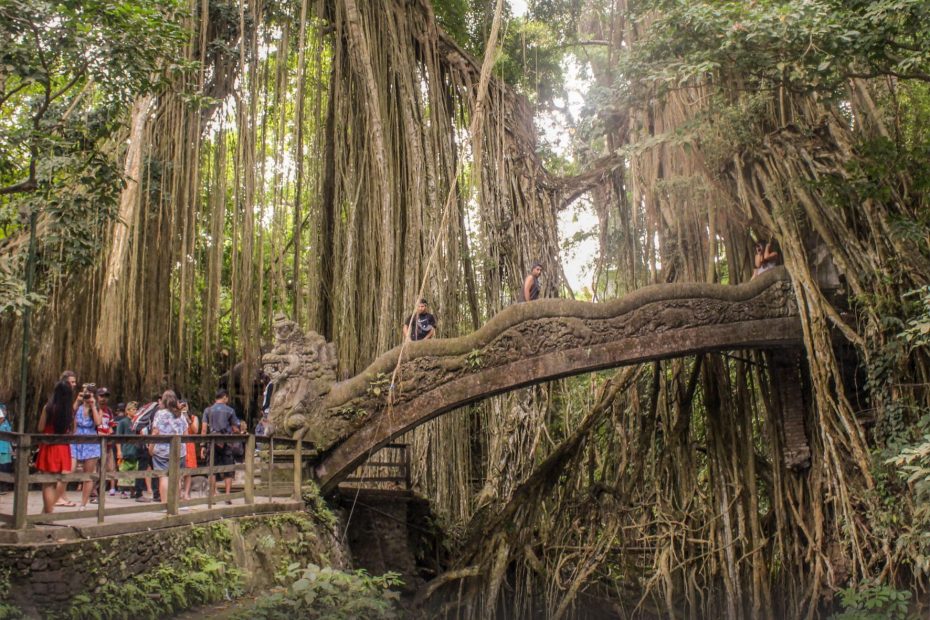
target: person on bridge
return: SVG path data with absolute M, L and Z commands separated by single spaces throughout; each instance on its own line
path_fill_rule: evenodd
M 152 435 L 165 436 L 175 435 L 184 436 L 188 431 L 188 421 L 182 410 L 178 397 L 173 390 L 166 390 L 161 397 L 161 408 L 155 415 L 152 427 Z M 158 483 L 161 501 L 167 503 L 169 483 L 168 473 L 171 448 L 169 443 L 158 443 L 153 445 L 151 452 L 153 468 L 156 472 L 160 472 Z M 182 452 L 179 456 L 181 467 L 185 467 L 184 463 L 183 444 Z M 180 481 L 176 480 L 172 484 L 179 484 Z
M 539 278 L 543 270 L 542 264 L 538 262 L 533 264 L 530 274 L 527 275 L 524 281 L 522 293 L 522 301 L 527 302 L 537 300 L 540 294 Z
M 48 435 L 63 435 L 71 432 L 74 416 L 72 407 L 73 397 L 71 386 L 67 381 L 58 381 L 50 398 L 40 414 L 37 426 L 39 432 Z M 36 459 L 36 467 L 39 472 L 53 474 L 63 474 L 72 472 L 72 459 L 69 444 L 54 444 L 42 443 L 39 447 L 38 455 Z M 65 484 L 61 480 L 42 484 L 43 513 L 51 513 L 56 505 L 75 506 L 73 502 L 62 500 L 67 503 L 57 503 L 64 495 Z
M 98 428 L 103 422 L 102 412 L 99 407 L 96 394 L 96 386 L 92 384 L 84 384 L 81 391 L 81 403 L 74 415 L 74 435 L 86 437 L 98 435 Z M 99 443 L 76 443 L 71 445 L 71 453 L 73 458 L 82 469 L 83 474 L 96 474 L 101 454 L 101 448 Z M 91 501 L 91 494 L 96 486 L 96 480 L 84 480 L 81 485 L 82 491 L 81 507 L 85 507 Z
M 428 310 L 427 299 L 419 299 L 416 313 L 407 317 L 403 325 L 403 332 L 405 339 L 413 341 L 424 340 L 429 339 L 434 337 L 436 332 L 436 319 Z
M 10 441 L 4 440 L 0 440 L 0 471 L 9 474 L 14 474 L 12 455 L 12 445 Z M 12 426 L 6 414 L 6 405 L 0 402 L 0 432 L 11 433 L 13 432 Z M 0 495 L 13 488 L 11 484 L 5 483 L 0 484 Z
M 215 403 L 203 411 L 200 434 L 238 434 L 240 430 L 240 424 L 233 408 L 228 405 L 229 399 L 227 389 L 219 388 L 215 395 Z M 214 466 L 228 466 L 235 465 L 233 446 L 230 442 L 215 442 L 214 447 Z M 235 475 L 233 471 L 219 473 L 210 481 L 211 489 L 211 495 L 216 493 L 216 484 L 218 479 L 224 479 L 225 489 L 227 497 L 231 492 L 232 482 Z M 206 460 L 206 445 L 202 449 L 202 458 Z M 225 503 L 232 504 L 228 498 Z
M 779 253 L 774 249 L 772 241 L 769 241 L 764 245 L 760 242 L 756 244 L 754 262 L 754 271 L 752 277 L 757 276 L 775 267 L 779 257 Z

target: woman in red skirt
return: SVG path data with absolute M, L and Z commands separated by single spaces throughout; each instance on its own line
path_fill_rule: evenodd
M 38 423 L 38 430 L 44 434 L 68 434 L 72 432 L 73 418 L 72 400 L 73 394 L 71 387 L 67 382 L 62 381 L 56 384 L 51 398 L 41 412 Z M 52 444 L 42 443 L 39 448 L 36 464 L 38 472 L 56 474 L 70 473 L 72 469 L 72 459 L 69 444 Z M 57 499 L 64 494 L 64 481 L 46 483 L 42 484 L 43 504 L 43 513 L 53 512 Z
M 191 412 L 187 401 L 181 401 L 180 406 L 182 411 L 182 415 L 186 416 L 188 420 L 188 434 L 195 435 L 199 435 L 199 421 L 196 415 Z M 184 445 L 186 451 L 184 455 L 184 467 L 191 469 L 197 468 L 197 451 L 195 442 L 189 442 Z M 191 491 L 192 475 L 185 475 L 183 479 L 182 495 L 182 499 L 189 500 Z

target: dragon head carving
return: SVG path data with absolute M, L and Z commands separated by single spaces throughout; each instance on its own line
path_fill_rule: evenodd
M 275 341 L 274 348 L 262 357 L 262 366 L 274 384 L 271 406 L 271 420 L 274 428 L 283 434 L 292 435 L 306 426 L 312 441 L 312 421 L 320 412 L 323 398 L 330 390 L 336 379 L 337 358 L 334 345 L 315 332 L 304 333 L 295 322 L 282 315 L 277 315 L 274 324 Z

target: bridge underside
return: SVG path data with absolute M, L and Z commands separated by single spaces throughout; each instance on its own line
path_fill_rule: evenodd
M 324 493 L 332 490 L 372 453 L 398 436 L 440 415 L 490 396 L 538 383 L 603 369 L 706 352 L 748 349 L 771 349 L 800 347 L 802 330 L 796 316 L 678 329 L 611 341 L 600 344 L 553 351 L 459 377 L 387 410 L 380 411 L 323 458 L 317 469 L 317 476 Z

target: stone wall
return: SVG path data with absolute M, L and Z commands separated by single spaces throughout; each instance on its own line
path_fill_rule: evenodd
M 243 584 L 247 592 L 259 591 L 272 583 L 277 570 L 291 562 L 313 563 L 336 568 L 348 568 L 348 555 L 333 534 L 332 528 L 313 518 L 307 512 L 283 512 L 219 520 L 199 525 L 189 525 L 92 539 L 47 543 L 0 545 L 0 578 L 9 581 L 8 601 L 21 609 L 29 616 L 62 607 L 77 594 L 88 593 L 109 582 L 121 582 L 165 564 L 177 563 L 187 549 L 194 548 L 228 559 L 229 563 L 243 572 Z
M 446 558 L 441 550 L 441 533 L 435 528 L 428 502 L 408 492 L 368 489 L 341 489 L 337 499 L 343 510 L 344 518 L 351 514 L 347 530 L 347 541 L 354 565 L 366 569 L 371 575 L 380 575 L 388 571 L 398 572 L 404 583 L 403 591 L 410 595 L 428 579 L 442 571 Z

